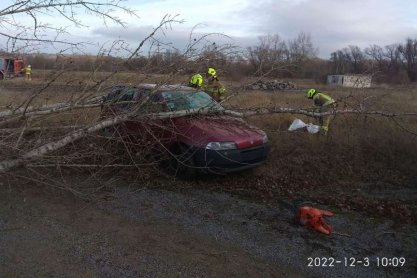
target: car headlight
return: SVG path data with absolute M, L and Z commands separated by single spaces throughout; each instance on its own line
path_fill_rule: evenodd
M 226 150 L 237 149 L 237 147 L 235 143 L 233 142 L 210 142 L 206 145 L 206 149 L 217 150 Z
M 269 140 L 267 135 L 264 131 L 260 130 L 258 131 L 261 133 L 262 137 L 262 141 L 264 144 L 268 142 Z

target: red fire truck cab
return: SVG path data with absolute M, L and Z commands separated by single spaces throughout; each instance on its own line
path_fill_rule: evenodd
M 6 57 L 0 57 L 0 80 L 2 79 L 23 76 L 24 70 L 26 67 L 26 61 L 24 58 L 20 57 L 12 57 L 14 58 Z

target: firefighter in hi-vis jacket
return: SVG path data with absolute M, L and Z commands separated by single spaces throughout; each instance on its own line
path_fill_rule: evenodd
M 336 102 L 334 99 L 327 95 L 314 89 L 309 89 L 306 94 L 307 98 L 312 99 L 314 103 L 314 111 L 320 113 L 324 113 L 332 111 L 333 113 L 336 108 Z M 332 115 L 328 115 L 324 116 L 320 116 L 319 119 L 319 123 L 320 123 L 323 134 L 327 135 L 329 125 L 331 118 Z

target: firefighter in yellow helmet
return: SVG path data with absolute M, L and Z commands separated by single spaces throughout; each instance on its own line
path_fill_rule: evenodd
M 314 89 L 309 89 L 307 92 L 306 96 L 308 99 L 312 99 L 314 103 L 314 108 L 312 109 L 316 112 L 321 113 L 331 112 L 329 111 L 335 112 L 336 106 L 336 102 L 334 99 L 327 95 Z M 331 115 L 327 115 L 325 116 L 321 116 L 320 115 L 319 120 L 321 127 L 321 129 L 324 135 L 327 135 L 329 123 L 330 123 Z
M 25 69 L 25 75 L 26 73 L 27 80 L 31 80 L 31 65 L 28 65 Z
M 217 73 L 215 69 L 210 67 L 207 72 L 206 74 L 207 80 L 207 84 L 205 88 L 205 91 L 211 95 L 216 101 L 221 101 L 225 99 L 225 91 L 226 91 L 224 87 L 220 82 L 217 76 Z
M 196 74 L 192 76 L 190 82 L 189 81 L 189 86 L 195 88 L 200 89 L 202 87 L 203 83 L 203 78 L 201 74 Z

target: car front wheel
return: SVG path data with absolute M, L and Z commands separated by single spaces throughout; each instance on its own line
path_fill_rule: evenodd
M 197 170 L 195 166 L 194 154 L 191 148 L 185 145 L 176 145 L 170 149 L 169 158 L 166 164 L 165 170 L 171 175 L 184 179 L 191 179 L 195 178 L 197 174 Z

